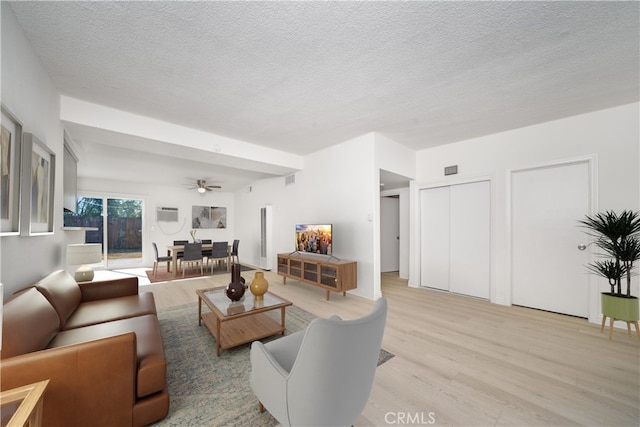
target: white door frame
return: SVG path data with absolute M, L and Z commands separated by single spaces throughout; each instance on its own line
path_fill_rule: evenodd
M 517 168 L 506 170 L 505 185 L 505 206 L 506 210 L 505 215 L 506 258 L 505 273 L 506 280 L 504 293 L 505 299 L 504 301 L 505 305 L 512 305 L 513 282 L 512 273 L 512 265 L 513 259 L 512 248 L 513 244 L 512 227 L 512 212 L 513 208 L 512 193 L 512 178 L 514 173 L 533 170 L 583 163 L 587 163 L 589 174 L 589 193 L 590 199 L 589 204 L 590 214 L 597 212 L 598 206 L 597 202 L 598 198 L 597 177 L 597 154 L 556 160 L 534 164 Z M 588 318 L 590 322 L 596 323 L 600 323 L 600 305 L 599 292 L 596 279 L 590 273 L 588 276 Z M 589 245 L 588 254 L 589 262 L 591 262 L 593 254 Z M 585 234 L 585 240 L 589 239 Z M 580 219 L 576 217 L 576 222 Z

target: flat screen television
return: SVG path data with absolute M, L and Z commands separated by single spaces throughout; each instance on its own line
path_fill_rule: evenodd
M 296 251 L 301 252 L 328 255 L 332 255 L 332 224 L 296 224 Z

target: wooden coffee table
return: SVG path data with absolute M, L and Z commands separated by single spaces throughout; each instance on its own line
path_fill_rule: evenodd
M 270 292 L 265 293 L 263 301 L 256 302 L 253 295 L 247 289 L 242 300 L 234 303 L 226 296 L 225 288 L 195 290 L 198 297 L 198 324 L 202 325 L 202 320 L 216 340 L 217 352 L 218 357 L 222 349 L 227 349 L 280 333 L 285 334 L 285 308 L 292 305 L 292 303 Z M 271 318 L 266 312 L 281 309 L 280 323 Z M 202 302 L 209 308 L 210 312 L 202 312 Z

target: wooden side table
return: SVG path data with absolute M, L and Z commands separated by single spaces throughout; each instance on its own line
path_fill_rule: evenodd
M 7 424 L 8 427 L 21 426 L 38 427 L 42 426 L 43 402 L 44 394 L 48 385 L 49 379 L 43 381 L 1 392 L 0 395 L 0 402 L 3 407 L 20 402 L 18 407 Z

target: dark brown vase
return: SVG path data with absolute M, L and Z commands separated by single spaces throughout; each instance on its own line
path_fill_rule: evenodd
M 239 301 L 244 294 L 246 289 L 243 278 L 240 275 L 240 264 L 233 264 L 231 267 L 231 276 L 232 280 L 229 284 L 226 291 L 227 296 L 233 301 Z
M 244 295 L 245 289 L 245 285 L 240 282 L 233 282 L 228 285 L 226 292 L 227 296 L 233 301 L 239 301 L 242 297 Z
M 239 264 L 232 264 L 231 268 L 232 272 L 232 282 L 241 282 L 244 286 L 245 284 L 245 290 L 247 287 L 245 278 L 240 275 L 241 269 L 241 265 Z

